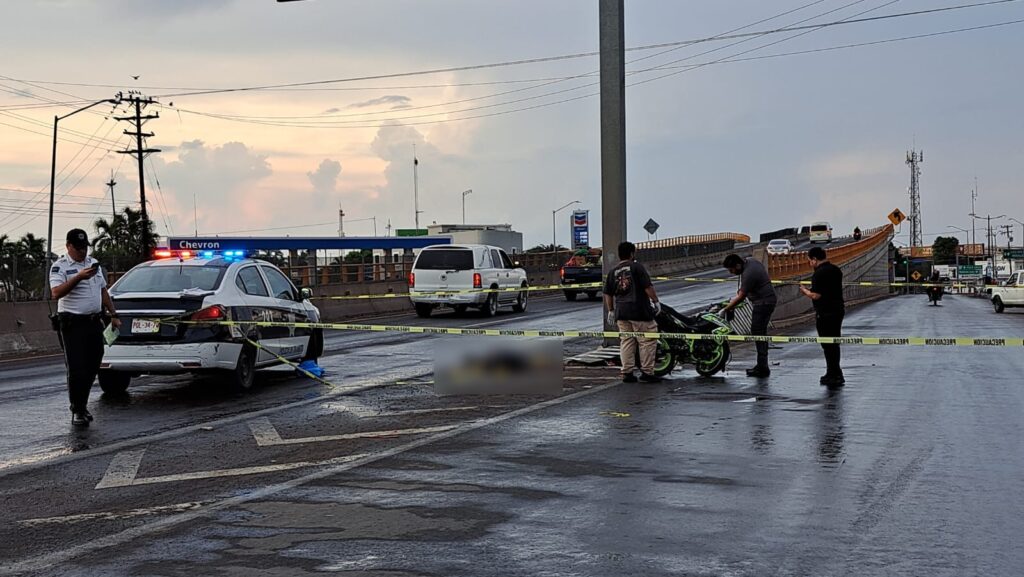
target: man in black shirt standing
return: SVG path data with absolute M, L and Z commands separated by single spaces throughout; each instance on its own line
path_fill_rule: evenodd
M 812 300 L 816 315 L 816 326 L 819 337 L 840 337 L 845 311 L 843 291 L 843 272 L 828 260 L 825 250 L 819 247 L 813 247 L 808 252 L 808 258 L 814 270 L 810 289 L 804 286 L 800 287 L 801 292 Z M 845 380 L 840 364 L 840 344 L 822 344 L 827 367 L 826 374 L 820 378 L 820 384 L 832 388 L 843 387 Z
M 634 244 L 627 241 L 618 246 L 618 255 L 621 260 L 609 273 L 606 279 L 603 293 L 609 324 L 615 324 L 620 332 L 640 332 L 655 333 L 659 331 L 654 317 L 660 312 L 661 306 L 646 268 L 634 259 L 636 250 Z M 623 382 L 636 382 L 635 369 L 638 344 L 641 373 L 640 380 L 647 382 L 657 382 L 662 379 L 653 373 L 658 340 L 641 337 L 620 336 L 620 354 Z
M 749 300 L 753 308 L 750 334 L 757 336 L 767 336 L 768 326 L 777 303 L 777 298 L 767 270 L 761 262 L 753 258 L 744 259 L 736 254 L 729 254 L 724 261 L 722 266 L 735 275 L 740 275 L 740 286 L 736 294 L 719 313 L 724 314 L 736 307 L 745 299 Z M 767 378 L 771 373 L 768 362 L 768 341 L 757 341 L 755 345 L 757 356 L 756 365 L 746 371 L 746 375 L 757 378 Z

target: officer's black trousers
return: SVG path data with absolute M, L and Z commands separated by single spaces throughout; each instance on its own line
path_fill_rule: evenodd
M 61 315 L 61 336 L 65 351 L 69 397 L 72 411 L 85 411 L 92 385 L 97 376 L 104 352 L 104 346 L 102 333 L 104 329 L 102 322 L 98 317 Z
M 777 304 L 773 303 L 771 304 L 759 304 L 753 305 L 752 316 L 751 335 L 755 335 L 766 336 L 771 318 Z M 765 341 L 759 341 L 755 343 L 757 355 L 756 367 L 760 369 L 768 369 L 768 355 L 769 343 Z
M 819 336 L 828 337 L 841 337 L 844 315 L 844 311 L 829 313 L 818 313 L 816 319 L 816 327 Z M 827 367 L 826 375 L 833 376 L 838 376 L 843 374 L 840 364 L 841 353 L 839 344 L 821 344 L 823 350 Z

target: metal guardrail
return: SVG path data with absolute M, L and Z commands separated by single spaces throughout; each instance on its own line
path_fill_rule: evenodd
M 861 240 L 834 248 L 825 248 L 830 261 L 837 265 L 841 265 L 865 254 L 883 244 L 887 244 L 893 235 L 893 227 L 890 223 L 883 226 L 867 231 Z M 772 279 L 788 279 L 810 275 L 813 270 L 808 260 L 806 251 L 802 251 L 783 255 L 768 255 L 768 265 L 769 273 Z
M 698 235 L 689 235 L 636 243 L 637 249 L 637 258 L 648 265 L 655 261 L 696 256 L 731 250 L 736 243 L 750 243 L 749 235 L 729 232 Z M 514 256 L 526 270 L 535 272 L 556 269 L 566 262 L 574 254 L 570 249 L 556 252 L 521 253 Z

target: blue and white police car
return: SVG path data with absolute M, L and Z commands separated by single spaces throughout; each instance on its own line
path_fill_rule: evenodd
M 266 321 L 292 323 L 320 322 L 320 310 L 309 301 L 309 289 L 299 291 L 277 267 L 267 262 L 246 257 L 244 251 L 179 251 L 157 250 L 154 259 L 133 268 L 109 288 L 122 324 L 116 341 L 106 349 L 99 373 L 99 382 L 104 392 L 115 393 L 126 391 L 133 377 L 144 374 L 170 374 L 196 372 L 218 372 L 235 390 L 247 390 L 252 386 L 256 369 L 281 363 L 281 357 L 292 361 L 315 360 L 323 353 L 323 332 L 319 329 L 269 326 L 217 324 L 223 321 Z M 174 321 L 200 321 L 181 325 Z

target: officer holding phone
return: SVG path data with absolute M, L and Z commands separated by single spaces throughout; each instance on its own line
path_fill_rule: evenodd
M 102 268 L 98 261 L 88 256 L 89 241 L 85 231 L 73 228 L 67 235 L 67 254 L 57 260 L 51 268 L 49 278 L 52 297 L 58 300 L 58 312 L 60 335 L 65 354 L 72 426 L 85 427 L 94 419 L 87 409 L 90 390 L 99 370 L 104 351 L 103 334 L 103 311 L 105 310 L 115 328 L 120 328 L 120 322 L 108 291 Z

